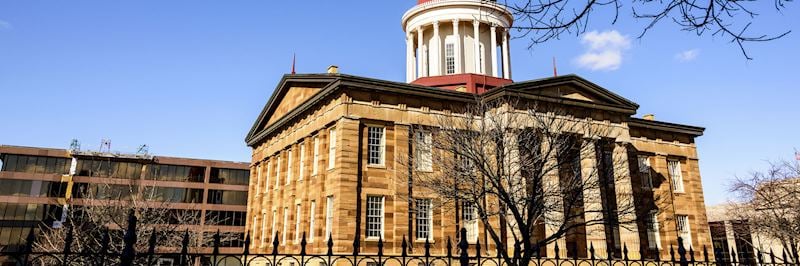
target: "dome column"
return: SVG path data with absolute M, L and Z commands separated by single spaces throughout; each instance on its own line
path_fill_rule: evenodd
M 406 38 L 407 44 L 407 59 L 406 70 L 407 74 L 406 76 L 407 82 L 411 82 L 415 80 L 416 77 L 415 72 L 416 72 L 415 67 L 415 59 L 413 33 L 408 33 Z
M 507 29 L 505 29 L 503 33 L 502 48 L 503 54 L 503 71 L 504 73 L 503 78 L 507 79 L 511 79 L 510 62 L 509 53 L 510 55 L 509 48 L 509 42 L 508 38 L 509 34 Z
M 438 76 L 442 74 L 441 67 L 441 41 L 439 35 L 439 22 L 434 20 L 433 25 L 432 47 L 428 50 L 430 50 L 430 60 L 429 64 L 430 70 L 429 72 L 431 76 Z
M 417 54 L 418 64 L 419 74 L 418 72 L 418 77 L 426 77 L 427 75 L 427 62 L 425 54 L 425 47 L 423 46 L 424 40 L 423 35 L 423 31 L 422 27 L 418 27 L 417 30 L 417 36 L 418 40 L 417 45 L 419 50 Z
M 496 29 L 497 27 L 493 24 L 490 28 L 490 37 L 491 59 L 491 66 L 492 76 L 495 77 L 500 77 L 499 74 L 498 68 L 497 39 L 497 33 Z
M 474 34 L 473 38 L 474 42 L 474 53 L 473 62 L 475 66 L 474 67 L 474 73 L 478 74 L 482 74 L 481 62 L 480 57 L 481 59 L 480 46 L 480 23 L 478 20 L 474 20 L 473 23 Z
M 455 74 L 461 74 L 462 72 L 462 62 L 461 45 L 462 41 L 460 36 L 459 25 L 459 19 L 454 19 L 453 22 L 453 29 L 455 40 L 455 47 L 454 51 L 455 59 Z

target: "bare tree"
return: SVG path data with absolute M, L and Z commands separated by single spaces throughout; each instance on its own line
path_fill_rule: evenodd
M 668 0 L 664 1 L 642 0 L 635 0 L 630 3 L 631 14 L 634 19 L 646 21 L 639 38 L 643 36 L 656 25 L 664 20 L 671 21 L 682 30 L 695 32 L 699 36 L 710 35 L 728 38 L 739 47 L 746 59 L 753 59 L 747 54 L 744 44 L 750 42 L 759 42 L 775 40 L 788 34 L 792 31 L 780 29 L 777 33 L 755 33 L 750 31 L 750 27 L 761 11 L 780 14 L 790 0 L 771 0 L 772 5 L 766 10 L 756 10 L 765 6 L 762 1 L 710 0 Z M 624 2 L 617 0 L 588 0 L 584 1 L 568 0 L 504 0 L 500 2 L 506 5 L 517 21 L 514 27 L 520 33 L 518 37 L 526 37 L 531 39 L 529 48 L 536 44 L 559 38 L 563 34 L 583 34 L 589 25 L 591 16 L 601 11 L 613 11 L 611 23 L 615 24 L 620 17 L 620 12 L 625 9 Z
M 449 206 L 469 217 L 473 211 L 489 238 L 508 265 L 526 265 L 548 245 L 564 239 L 578 243 L 586 243 L 586 237 L 598 240 L 603 247 L 610 239 L 619 239 L 619 231 L 630 229 L 636 220 L 626 156 L 626 147 L 615 143 L 616 138 L 622 133 L 621 128 L 578 115 L 574 109 L 569 112 L 556 106 L 544 106 L 528 105 L 514 99 L 486 101 L 478 99 L 477 103 L 452 114 L 439 116 L 432 127 L 416 128 L 413 142 L 415 149 L 410 167 L 415 169 L 411 181 L 415 190 L 423 194 L 436 195 L 443 208 Z M 588 246 L 580 249 L 561 242 L 560 248 L 576 256 L 586 256 Z M 464 227 L 472 221 L 462 221 Z
M 158 252 L 179 252 L 184 241 L 184 235 L 188 234 L 189 248 L 211 243 L 211 236 L 188 230 L 187 225 L 199 225 L 201 220 L 199 210 L 172 209 L 172 203 L 154 187 L 130 185 L 90 184 L 93 187 L 84 186 L 74 190 L 79 195 L 73 195 L 73 202 L 64 211 L 62 217 L 53 217 L 57 220 L 61 218 L 62 226 L 42 226 L 41 231 L 34 244 L 34 251 L 47 252 L 61 252 L 65 250 L 65 244 L 71 242 L 70 251 L 92 253 L 76 256 L 70 261 L 71 265 L 87 265 L 103 260 L 119 263 L 119 256 L 107 256 L 102 254 L 122 254 L 125 244 L 125 232 L 129 225 L 129 214 L 133 213 L 137 219 L 135 233 L 136 239 L 134 250 L 138 253 L 148 252 L 153 240 Z M 145 257 L 136 258 L 144 264 Z M 41 258 L 45 260 L 55 258 Z
M 787 255 L 798 262 L 798 252 L 800 248 L 800 167 L 797 162 L 786 161 L 771 162 L 766 171 L 754 172 L 745 177 L 737 177 L 731 186 L 731 190 L 736 196 L 737 200 L 732 202 L 728 211 L 728 216 L 734 220 L 745 221 L 748 225 L 751 232 L 767 238 L 766 240 L 775 240 Z M 762 248 L 762 243 L 752 243 L 754 247 L 758 249 Z M 763 252 L 770 252 L 770 250 L 759 250 Z M 764 248 L 772 248 L 770 245 Z

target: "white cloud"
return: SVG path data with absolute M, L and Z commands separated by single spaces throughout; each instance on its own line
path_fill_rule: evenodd
M 616 70 L 620 67 L 623 57 L 623 52 L 630 48 L 630 39 L 615 30 L 601 32 L 593 31 L 586 33 L 581 36 L 581 43 L 588 49 L 574 61 L 581 67 L 587 68 L 593 71 L 601 70 L 606 71 Z
M 694 60 L 698 56 L 700 51 L 697 49 L 692 49 L 684 51 L 683 51 L 675 55 L 675 59 L 681 62 L 688 62 Z
M 8 22 L 1 20 L 0 21 L 0 30 L 8 30 L 12 28 L 11 24 Z

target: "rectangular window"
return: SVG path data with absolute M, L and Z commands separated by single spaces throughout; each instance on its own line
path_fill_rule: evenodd
M 446 43 L 445 46 L 445 56 L 446 74 L 454 74 L 455 72 L 455 44 L 453 43 Z
M 293 149 L 290 148 L 288 151 L 287 156 L 287 168 L 286 183 L 287 185 L 290 184 L 292 177 L 292 173 L 293 159 Z
M 679 236 L 682 238 L 684 246 L 687 250 L 690 249 L 692 241 L 691 237 L 691 233 L 689 219 L 687 215 L 678 215 L 676 221 L 677 219 L 677 227 L 679 232 Z
M 305 173 L 305 164 L 306 164 L 305 160 L 305 156 L 306 152 L 305 143 L 301 143 L 300 146 L 300 154 L 299 167 L 298 180 L 303 180 Z
M 318 173 L 319 155 L 319 138 L 315 136 L 313 142 L 313 152 L 312 171 L 312 175 L 316 175 Z
M 265 180 L 264 185 L 265 193 L 268 193 L 269 185 L 269 181 L 270 181 L 269 177 L 272 171 L 272 161 L 270 160 L 268 161 L 266 161 L 267 166 L 267 170 L 265 174 Z
M 282 243 L 286 243 L 287 239 L 288 221 L 289 221 L 288 207 L 284 207 L 283 214 L 282 233 L 281 241 Z
M 276 179 L 275 185 L 275 189 L 277 189 L 280 184 L 280 174 L 281 170 L 282 158 L 280 152 L 277 155 L 276 169 L 275 176 L 275 181 Z
M 329 240 L 332 234 L 333 221 L 334 215 L 334 200 L 333 196 L 328 196 L 326 199 L 326 224 L 324 239 Z
M 367 213 L 366 217 L 367 219 L 366 238 L 379 238 L 383 236 L 383 219 L 384 215 L 383 211 L 384 197 L 382 196 L 367 196 L 367 207 L 366 209 Z
M 384 150 L 385 146 L 384 142 L 384 127 L 377 127 L 370 126 L 368 129 L 368 164 L 373 165 L 384 165 Z
M 256 196 L 258 196 L 261 192 L 261 169 L 262 165 L 260 163 L 256 168 L 256 177 L 257 181 L 256 183 L 256 187 L 255 192 L 256 190 Z
M 639 171 L 641 176 L 642 188 L 648 189 L 652 189 L 653 187 L 651 172 L 650 160 L 648 156 L 640 155 L 638 158 Z
M 677 192 L 684 192 L 683 180 L 682 175 L 680 163 L 678 160 L 668 160 L 668 169 L 673 185 L 674 191 Z
M 263 246 L 265 246 L 269 240 L 266 239 L 267 225 L 267 215 L 268 214 L 264 213 L 262 215 L 261 227 L 262 225 L 262 230 L 260 239 L 262 247 Z M 254 221 L 255 219 L 257 217 L 254 217 Z
M 647 215 L 649 215 L 646 221 L 647 223 L 648 244 L 649 248 L 654 249 L 661 249 L 660 241 L 660 237 L 659 224 L 657 215 L 657 211 L 652 211 Z
M 311 200 L 310 204 L 309 215 L 309 226 L 308 241 L 309 243 L 313 243 L 315 234 L 315 216 L 316 202 Z
M 296 244 L 300 242 L 301 234 L 301 218 L 300 220 L 301 214 L 301 204 L 296 204 L 296 214 L 294 218 L 295 220 L 295 234 L 294 238 Z
M 431 239 L 432 223 L 432 214 L 431 199 L 416 199 L 416 238 L 419 240 Z
M 328 165 L 328 169 L 332 169 L 335 167 L 335 163 L 336 141 L 336 132 L 335 128 L 330 130 L 329 141 L 329 152 Z
M 432 136 L 431 132 L 427 131 L 417 131 L 415 135 L 416 149 L 415 155 L 416 157 L 415 164 L 416 162 L 416 169 L 422 171 L 432 171 Z
M 473 243 L 477 242 L 478 238 L 478 227 L 477 210 L 474 204 L 470 203 L 464 203 L 462 210 L 462 218 L 464 227 L 467 231 L 467 240 L 469 243 Z

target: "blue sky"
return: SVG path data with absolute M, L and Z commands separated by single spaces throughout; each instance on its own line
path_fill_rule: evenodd
M 248 161 L 251 153 L 242 140 L 282 75 L 290 71 L 293 52 L 297 54 L 297 71 L 302 73 L 323 72 L 328 65 L 337 64 L 344 73 L 398 81 L 404 80 L 405 39 L 399 21 L 403 13 L 414 4 L 415 0 L 365 1 L 68 1 L 0 0 L 0 114 L 0 144 L 67 148 L 71 139 L 78 138 L 85 148 L 97 149 L 102 138 L 111 138 L 113 150 L 132 152 L 141 144 L 149 144 L 151 153 L 162 155 Z M 614 26 L 603 11 L 593 17 L 589 37 L 571 35 L 527 49 L 528 39 L 512 40 L 512 72 L 516 81 L 550 76 L 552 56 L 557 58 L 559 74 L 576 73 L 640 104 L 639 115 L 653 112 L 658 120 L 707 127 L 706 134 L 698 139 L 702 176 L 707 204 L 719 203 L 727 199 L 726 185 L 733 176 L 764 168 L 766 159 L 793 158 L 793 148 L 800 148 L 797 95 L 800 31 L 774 42 L 749 44 L 748 51 L 756 60 L 747 61 L 727 38 L 709 37 L 700 38 L 671 24 L 661 24 L 642 39 L 636 39 L 644 23 L 625 16 L 630 7 L 623 7 L 622 19 Z M 773 12 L 770 0 L 755 3 L 764 12 L 752 29 L 768 33 L 800 29 L 799 14 L 793 3 L 781 14 Z M 593 41 L 604 36 L 615 40 L 592 48 Z

